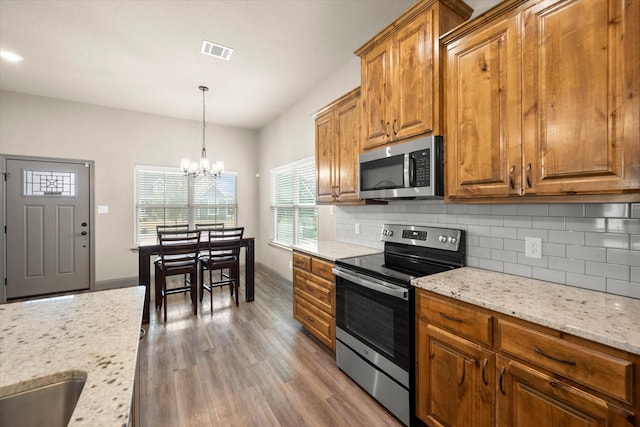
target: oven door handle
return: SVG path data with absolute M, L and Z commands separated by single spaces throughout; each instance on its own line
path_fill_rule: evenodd
M 358 273 L 347 272 L 339 267 L 334 267 L 332 271 L 335 275 L 360 286 L 398 298 L 405 300 L 408 300 L 408 289 L 389 283 L 358 274 Z

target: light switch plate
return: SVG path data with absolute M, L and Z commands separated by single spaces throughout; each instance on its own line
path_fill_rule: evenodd
M 98 205 L 98 214 L 108 214 L 108 212 L 109 210 L 107 205 Z
M 525 256 L 532 258 L 541 259 L 542 257 L 541 238 L 533 237 L 525 237 Z

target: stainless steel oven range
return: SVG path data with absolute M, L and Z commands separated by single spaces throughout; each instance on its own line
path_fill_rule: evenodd
M 415 315 L 414 288 L 409 284 L 412 279 L 465 266 L 465 235 L 463 230 L 406 225 L 384 224 L 380 238 L 384 243 L 384 252 L 380 253 L 337 260 L 333 271 L 336 276 L 336 365 L 406 425 L 414 425 L 414 345 Z

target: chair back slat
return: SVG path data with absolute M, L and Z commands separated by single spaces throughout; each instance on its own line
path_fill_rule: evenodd
M 184 231 L 163 231 L 158 233 L 160 245 L 160 256 L 162 269 L 166 272 L 179 271 L 191 268 L 196 264 L 199 253 L 199 246 L 201 234 L 201 230 L 188 230 Z
M 187 224 L 166 224 L 162 225 L 157 225 L 156 227 L 156 231 L 159 238 L 160 233 L 167 232 L 180 231 L 184 232 L 189 230 L 189 225 Z
M 221 229 L 225 227 L 225 223 L 196 223 L 195 226 L 196 230 L 206 231 L 209 230 Z

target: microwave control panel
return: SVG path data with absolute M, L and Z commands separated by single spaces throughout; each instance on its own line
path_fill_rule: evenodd
M 414 162 L 415 167 L 414 174 L 414 180 L 411 184 L 412 187 L 428 187 L 431 185 L 430 180 L 430 149 L 422 149 L 424 150 L 415 151 L 409 154 L 410 159 Z

